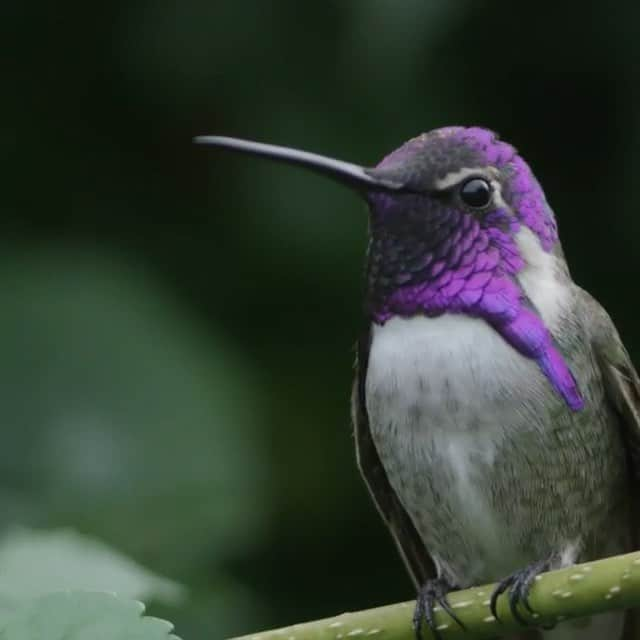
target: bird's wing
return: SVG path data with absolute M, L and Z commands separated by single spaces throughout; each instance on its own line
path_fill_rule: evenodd
M 585 307 L 584 312 L 593 327 L 591 335 L 593 348 L 601 371 L 607 398 L 616 412 L 620 416 L 624 439 L 631 464 L 632 479 L 640 482 L 640 378 L 628 354 L 610 317 L 598 302 L 587 293 L 582 292 Z
M 630 464 L 630 481 L 637 488 L 640 482 L 640 379 L 612 321 L 600 304 L 586 292 L 582 292 L 583 310 L 593 327 L 592 340 L 594 351 L 601 371 L 607 398 L 620 418 L 622 433 Z M 637 640 L 640 636 L 640 611 L 636 609 L 627 612 L 623 640 Z M 632 508 L 633 526 L 632 537 L 633 547 L 637 548 L 640 541 L 640 505 L 633 503 Z M 630 488 L 631 495 L 635 496 L 637 492 L 634 488 Z
M 356 372 L 352 395 L 352 416 L 354 427 L 355 443 L 358 466 L 373 499 L 381 515 L 391 532 L 416 588 L 420 588 L 430 578 L 435 577 L 435 566 L 410 518 L 390 484 L 372 438 L 365 402 L 365 386 L 370 340 L 368 331 L 359 341 L 355 368 Z

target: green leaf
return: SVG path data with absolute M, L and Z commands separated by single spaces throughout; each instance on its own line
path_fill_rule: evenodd
M 180 585 L 153 573 L 100 541 L 89 538 L 71 530 L 37 531 L 19 527 L 11 530 L 0 539 L 0 607 L 12 608 L 22 601 L 51 592 L 67 589 L 76 590 L 117 592 L 122 597 L 148 600 L 152 599 L 174 605 L 184 596 L 184 588 Z
M 11 437 L 0 450 L 0 527 L 18 522 L 32 526 L 70 526 L 96 536 L 161 571 L 187 577 L 198 574 L 204 564 L 215 569 L 226 558 L 243 552 L 254 543 L 268 513 L 270 485 L 265 456 L 260 454 L 266 416 L 260 385 L 242 354 L 215 326 L 205 326 L 157 280 L 115 254 L 65 249 L 16 255 L 8 251 L 0 260 L 0 288 L 4 293 L 0 327 L 0 385 L 5 391 L 0 409 L 0 422 Z
M 143 617 L 144 605 L 138 601 L 121 599 L 112 594 L 104 593 L 70 592 L 59 592 L 45 595 L 28 602 L 1 622 L 0 640 L 176 640 L 176 636 L 171 633 L 173 625 L 166 621 L 151 617 Z

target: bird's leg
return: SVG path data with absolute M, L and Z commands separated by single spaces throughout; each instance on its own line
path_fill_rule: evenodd
M 436 627 L 434 617 L 434 606 L 439 605 L 462 629 L 466 628 L 456 615 L 447 600 L 447 594 L 455 588 L 443 577 L 428 580 L 419 591 L 417 595 L 416 604 L 413 619 L 413 624 L 416 640 L 422 640 L 422 622 L 426 622 L 434 637 L 438 640 L 442 637 Z
M 493 592 L 490 599 L 490 609 L 493 616 L 498 620 L 497 607 L 497 601 L 499 596 L 506 592 L 508 596 L 509 606 L 512 615 L 522 626 L 529 626 L 531 623 L 524 618 L 518 610 L 518 605 L 522 604 L 527 611 L 531 614 L 535 613 L 529 604 L 528 597 L 530 589 L 534 580 L 539 574 L 549 570 L 551 563 L 551 559 L 549 558 L 544 560 L 535 562 L 501 580 Z

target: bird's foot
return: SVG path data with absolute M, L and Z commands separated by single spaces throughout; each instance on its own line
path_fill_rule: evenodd
M 518 609 L 519 603 L 532 615 L 536 615 L 530 604 L 528 598 L 530 589 L 535 579 L 539 574 L 549 570 L 551 563 L 550 558 L 546 560 L 535 562 L 503 579 L 494 590 L 490 599 L 490 609 L 493 616 L 498 620 L 497 607 L 497 600 L 500 595 L 507 592 L 510 611 L 515 620 L 524 626 L 530 626 L 531 623 L 524 618 Z
M 413 618 L 413 624 L 416 640 L 422 640 L 422 625 L 425 621 L 434 637 L 439 640 L 441 636 L 434 620 L 434 609 L 437 604 L 464 630 L 466 628 L 456 615 L 449 603 L 447 599 L 448 593 L 455 588 L 445 579 L 441 577 L 427 581 L 417 594 L 416 605 Z

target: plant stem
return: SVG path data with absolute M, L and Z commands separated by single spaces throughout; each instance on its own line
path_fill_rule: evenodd
M 537 577 L 530 593 L 529 602 L 536 613 L 534 618 L 521 608 L 522 615 L 531 620 L 532 624 L 548 626 L 566 620 L 585 617 L 612 610 L 640 606 L 640 551 L 545 573 Z M 356 612 L 346 613 L 334 617 L 244 636 L 234 640 L 415 640 L 412 625 L 413 601 L 409 601 Z M 436 606 L 435 617 L 442 640 L 498 637 L 523 628 L 511 616 L 505 594 L 498 600 L 498 622 L 489 611 L 489 599 L 496 585 L 491 584 L 450 593 L 449 602 L 466 628 L 465 632 L 440 608 Z M 432 635 L 426 627 L 423 632 L 423 640 L 431 640 Z

